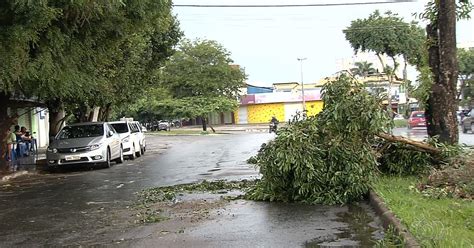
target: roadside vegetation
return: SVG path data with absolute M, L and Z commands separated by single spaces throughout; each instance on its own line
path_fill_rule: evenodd
M 394 120 L 394 127 L 397 128 L 406 128 L 408 125 L 408 120 L 406 119 L 398 119 Z
M 384 201 L 390 209 L 402 222 L 415 237 L 423 247 L 472 247 L 474 244 L 474 202 L 470 199 L 455 197 L 450 193 L 440 193 L 444 187 L 439 188 L 433 191 L 420 191 L 420 186 L 424 185 L 424 180 L 415 176 L 405 177 L 391 176 L 393 177 L 382 177 L 375 181 L 374 188 L 376 192 Z

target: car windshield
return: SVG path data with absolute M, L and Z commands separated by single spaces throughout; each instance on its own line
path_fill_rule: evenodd
M 424 113 L 414 113 L 413 116 L 415 118 L 424 118 L 424 116 L 425 118 Z
M 98 137 L 103 135 L 104 133 L 104 129 L 102 124 L 98 124 L 94 125 L 86 125 L 72 126 L 68 126 L 64 127 L 60 133 L 58 135 L 58 139 L 70 139 L 79 138 L 94 137 Z
M 129 130 L 127 124 L 128 123 L 115 123 L 111 124 L 118 133 L 125 133 L 129 132 Z

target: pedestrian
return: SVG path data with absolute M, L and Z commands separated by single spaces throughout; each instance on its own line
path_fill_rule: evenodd
M 10 128 L 8 131 L 7 142 L 7 161 L 11 161 L 13 153 L 14 145 L 16 142 L 16 136 L 13 130 L 12 132 Z

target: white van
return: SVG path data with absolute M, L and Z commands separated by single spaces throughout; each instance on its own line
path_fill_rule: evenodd
M 136 121 L 131 122 L 134 128 L 135 128 L 139 131 L 137 132 L 136 133 L 137 137 L 139 142 L 141 154 L 144 154 L 146 150 L 146 144 L 145 133 L 146 131 L 141 124 L 137 121 Z
M 109 122 L 117 132 L 122 140 L 123 148 L 123 155 L 128 157 L 133 160 L 137 157 L 140 157 L 142 153 L 142 148 L 139 139 L 140 139 L 139 135 L 139 131 L 136 127 L 132 122 L 124 121 L 115 121 L 113 122 Z

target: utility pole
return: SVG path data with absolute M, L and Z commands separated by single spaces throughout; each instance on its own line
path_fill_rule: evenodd
M 303 71 L 303 61 L 307 59 L 308 58 L 297 58 L 297 59 L 300 63 L 301 82 L 302 98 L 303 115 L 305 116 L 306 114 L 305 98 L 304 89 Z

